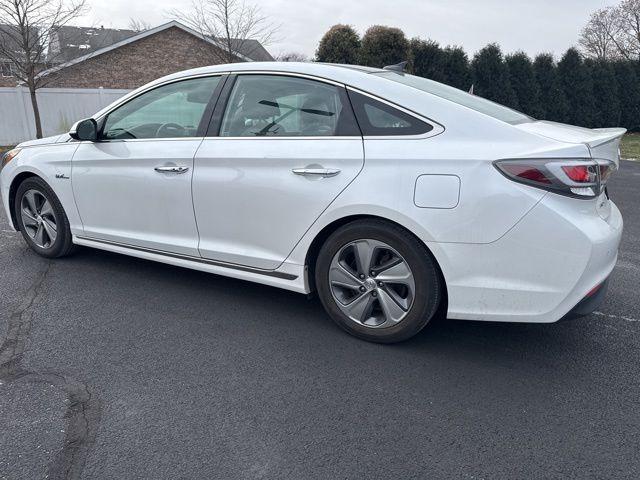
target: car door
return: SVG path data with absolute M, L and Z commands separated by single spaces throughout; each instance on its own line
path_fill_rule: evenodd
M 222 82 L 220 75 L 182 80 L 156 87 L 137 96 L 111 111 L 99 122 L 102 126 L 98 142 L 82 142 L 74 155 L 72 169 L 73 191 L 84 228 L 84 236 L 91 239 L 105 241 L 198 257 L 198 234 L 193 211 L 191 188 L 194 155 L 203 138 Z
M 320 214 L 361 171 L 364 159 L 362 138 L 343 86 L 301 76 L 278 74 L 240 74 L 228 81 L 225 87 L 226 104 L 221 99 L 214 115 L 214 136 L 205 138 L 195 157 L 193 188 L 194 208 L 200 236 L 199 251 L 204 258 L 262 269 L 275 269 L 281 264 Z

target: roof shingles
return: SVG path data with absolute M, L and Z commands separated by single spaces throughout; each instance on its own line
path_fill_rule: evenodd
M 51 40 L 49 50 L 49 63 L 59 64 L 68 62 L 142 33 L 134 30 L 120 29 L 62 26 L 57 31 Z M 254 61 L 273 61 L 273 58 L 258 40 L 241 40 L 233 39 L 233 47 L 242 55 Z
M 137 34 L 135 30 L 118 29 L 81 27 L 69 26 L 61 26 L 54 34 L 50 44 L 48 57 L 51 63 L 64 63 L 124 40 Z

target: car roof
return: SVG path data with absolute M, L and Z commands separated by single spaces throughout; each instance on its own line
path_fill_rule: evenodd
M 346 64 L 329 63 L 319 62 L 323 65 L 333 66 L 337 67 L 350 69 L 367 73 L 378 73 L 386 71 L 383 69 L 372 67 L 358 65 Z
M 310 62 L 240 62 L 242 63 L 222 64 L 203 67 L 177 72 L 157 80 L 153 83 L 197 75 L 205 75 L 209 73 L 233 72 L 279 72 L 305 74 L 316 76 L 340 82 L 349 83 L 349 81 L 353 81 L 357 82 L 357 78 L 361 79 L 371 73 L 380 72 L 385 71 L 380 69 L 354 65 L 333 64 Z

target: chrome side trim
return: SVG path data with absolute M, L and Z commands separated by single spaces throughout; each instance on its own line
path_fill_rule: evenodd
M 115 246 L 136 251 L 144 252 L 162 256 L 180 259 L 190 261 L 196 263 L 200 263 L 253 273 L 288 280 L 294 280 L 299 277 L 296 275 L 274 271 L 261 269 L 235 264 L 179 254 L 167 252 L 155 249 L 140 247 L 122 243 L 98 239 L 82 236 L 76 236 L 78 239 Z
M 205 138 L 212 138 L 208 137 L 196 136 L 198 137 L 174 137 L 152 138 L 137 138 L 117 139 L 101 140 L 97 142 L 89 141 L 78 141 L 78 143 L 85 144 L 99 144 L 114 143 L 123 142 L 127 143 L 131 142 L 135 143 L 152 142 L 165 142 L 170 141 L 174 142 L 179 141 L 185 142 L 190 141 L 201 141 Z
M 205 141 L 214 140 L 224 140 L 222 141 L 235 140 L 261 141 L 286 140 L 288 141 L 297 140 L 303 141 L 308 140 L 320 140 L 324 141 L 329 140 L 333 141 L 336 140 L 357 140 L 362 141 L 363 137 L 361 136 L 257 136 L 235 137 L 211 136 L 203 138 Z M 372 137 L 376 139 L 381 137 Z

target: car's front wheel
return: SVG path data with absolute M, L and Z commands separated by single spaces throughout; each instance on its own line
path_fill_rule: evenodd
M 30 248 L 40 255 L 49 258 L 56 258 L 68 255 L 73 250 L 72 237 L 68 219 L 58 198 L 46 182 L 37 177 L 30 177 L 23 181 L 18 187 L 15 198 L 14 209 L 19 229 Z
M 439 273 L 432 255 L 422 243 L 406 230 L 388 222 L 376 220 L 359 220 L 344 226 L 332 234 L 324 244 L 317 259 L 315 277 L 318 294 L 325 309 L 337 324 L 350 333 L 365 340 L 383 343 L 392 343 L 408 339 L 418 333 L 433 317 L 440 303 L 442 288 Z

